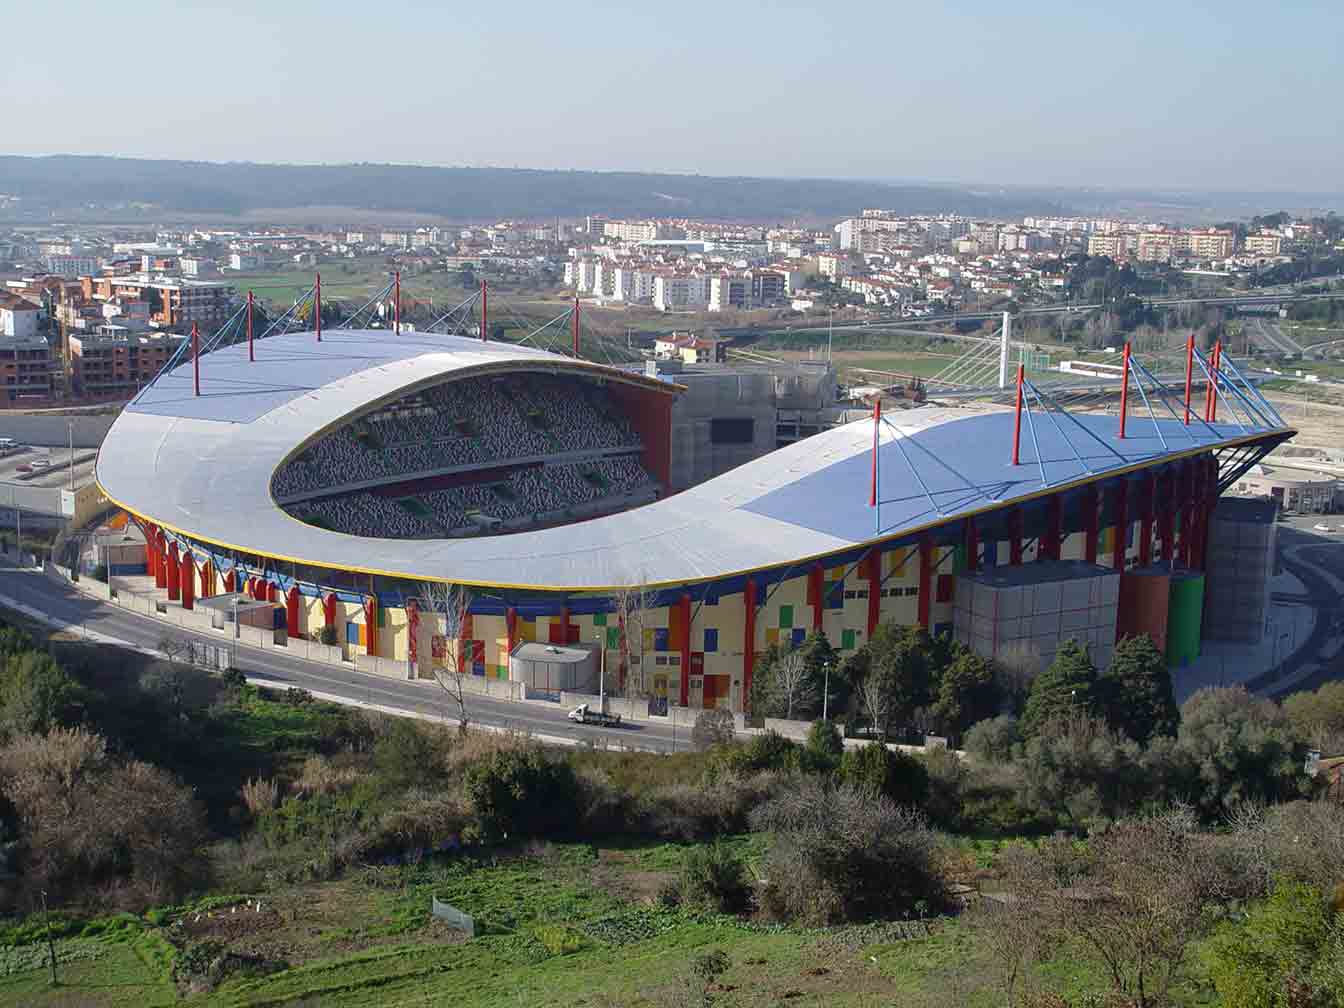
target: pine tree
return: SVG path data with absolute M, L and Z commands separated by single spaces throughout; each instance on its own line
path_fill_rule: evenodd
M 1099 682 L 1097 704 L 1110 726 L 1144 745 L 1155 735 L 1175 735 L 1179 719 L 1179 712 L 1174 698 L 1170 673 L 1164 657 L 1148 635 L 1126 636 L 1116 646 L 1111 666 Z
M 1051 721 L 1091 713 L 1097 681 L 1097 671 L 1091 660 L 1085 647 L 1070 638 L 1061 644 L 1051 665 L 1037 675 L 1031 684 L 1020 724 L 1023 736 L 1029 738 Z

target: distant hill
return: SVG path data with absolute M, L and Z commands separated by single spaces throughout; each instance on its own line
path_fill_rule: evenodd
M 646 173 L 426 167 L 372 164 L 314 166 L 170 161 L 63 155 L 46 157 L 0 156 L 0 192 L 21 196 L 26 209 L 150 204 L 170 212 L 236 215 L 263 208 L 347 207 L 359 210 L 439 215 L 453 220 L 480 221 L 508 217 L 532 218 L 575 217 L 594 212 L 622 216 L 684 216 L 708 219 L 834 221 L 871 206 L 906 213 L 956 213 L 999 217 L 1063 211 L 1061 204 L 1039 192 L 974 191 L 967 187 L 837 180 L 730 177 Z

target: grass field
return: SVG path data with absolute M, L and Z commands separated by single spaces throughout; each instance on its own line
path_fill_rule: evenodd
M 660 886 L 675 877 L 686 848 L 675 844 L 595 847 L 572 843 L 476 860 L 454 857 L 401 867 L 368 867 L 335 881 L 287 887 L 264 895 L 261 914 L 218 906 L 199 921 L 197 911 L 177 912 L 182 923 L 165 931 L 146 923 L 141 935 L 101 941 L 78 937 L 59 940 L 61 986 L 50 988 L 40 944 L 0 950 L 0 1003 L 38 1006 L 199 1004 L 204 1006 L 369 1005 L 567 1006 L 652 1008 L 688 1004 L 690 960 L 711 947 L 725 951 L 731 963 L 714 990 L 714 1005 L 753 1008 L 782 1005 L 869 1008 L 888 1005 L 986 1008 L 1003 1003 L 998 966 L 965 925 L 952 918 L 921 924 L 873 924 L 818 930 L 789 928 L 665 907 L 653 899 Z M 163 933 L 181 938 L 184 928 L 196 939 L 221 941 L 237 955 L 290 965 L 268 975 L 236 974 L 211 991 L 179 997 L 161 955 Z M 1061 949 L 1030 969 L 1029 981 L 1067 995 L 1106 988 L 1102 967 L 1079 949 Z M 469 941 L 428 914 L 432 895 L 476 917 L 479 935 Z M 1197 977 L 1177 990 L 1175 1004 L 1190 1007 L 1213 1003 Z M 758 836 L 729 839 L 751 862 L 760 854 L 762 839 Z

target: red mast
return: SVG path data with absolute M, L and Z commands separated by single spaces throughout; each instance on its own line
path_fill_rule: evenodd
M 1191 400 L 1194 351 L 1194 341 L 1193 333 L 1188 336 L 1187 343 L 1186 377 L 1185 382 L 1184 411 L 1184 422 L 1188 427 L 1191 417 Z
M 394 334 L 399 334 L 400 330 L 400 309 L 401 305 L 400 284 L 400 271 L 394 272 Z
M 480 329 L 480 341 L 487 341 L 488 323 L 488 288 L 486 280 L 482 279 L 480 283 L 480 300 L 481 304 Z
M 576 295 L 574 301 L 572 316 L 572 347 L 574 358 L 579 358 L 580 324 L 580 305 L 578 296 Z
M 199 345 L 199 336 L 197 323 L 193 321 L 191 333 L 194 377 L 194 395 L 200 397 Z
M 322 335 L 321 298 L 321 290 L 320 273 L 316 273 L 315 278 L 314 309 L 315 329 L 317 341 L 321 343 Z
M 1020 363 L 1017 374 L 1015 416 L 1015 422 L 1012 455 L 1012 464 L 1015 466 L 1019 464 L 1020 452 L 1020 439 L 1023 399 L 1024 365 Z
M 1122 385 L 1120 402 L 1119 439 L 1125 439 L 1127 412 L 1128 387 L 1130 368 L 1131 344 L 1127 340 L 1123 348 Z
M 254 351 L 253 328 L 254 293 L 249 290 L 247 302 L 246 327 L 248 344 L 249 362 L 255 361 Z
M 874 404 L 873 424 L 874 422 L 871 474 L 870 501 L 870 507 L 877 507 L 878 481 L 878 460 L 879 432 L 881 416 L 880 403 L 880 395 Z
M 1218 393 L 1217 386 L 1221 363 L 1221 341 L 1216 341 L 1213 348 L 1211 370 L 1212 378 L 1210 386 L 1209 417 L 1210 422 L 1216 422 L 1217 417 Z

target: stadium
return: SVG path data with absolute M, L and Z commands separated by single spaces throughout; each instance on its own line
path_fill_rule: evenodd
M 760 655 L 821 629 L 843 656 L 861 647 L 881 621 L 923 625 L 1030 671 L 1067 635 L 1085 640 L 1103 665 L 1119 631 L 1157 619 L 1189 648 L 1191 596 L 1176 605 L 1176 581 L 1202 584 L 1217 496 L 1292 432 L 1230 361 L 1193 355 L 1216 391 L 1191 417 L 1173 391 L 1137 381 L 1147 413 L 1074 415 L 1026 381 L 1017 405 L 969 409 L 927 405 L 835 426 L 679 492 L 670 492 L 671 408 L 683 387 L 654 369 L 603 365 L 523 345 L 387 328 L 286 333 L 176 360 L 121 413 L 101 448 L 95 476 L 104 494 L 146 532 L 145 565 L 118 575 L 151 579 L 173 605 L 189 611 L 203 598 L 238 592 L 273 606 L 275 643 L 321 640 L 358 667 L 387 675 L 428 678 L 445 665 L 484 679 L 509 679 L 512 656 L 527 643 L 580 644 L 603 652 L 612 684 L 677 706 L 745 708 Z M 464 589 L 470 611 L 454 628 L 426 602 L 437 586 Z M 1160 613 L 1120 580 L 1164 572 Z

